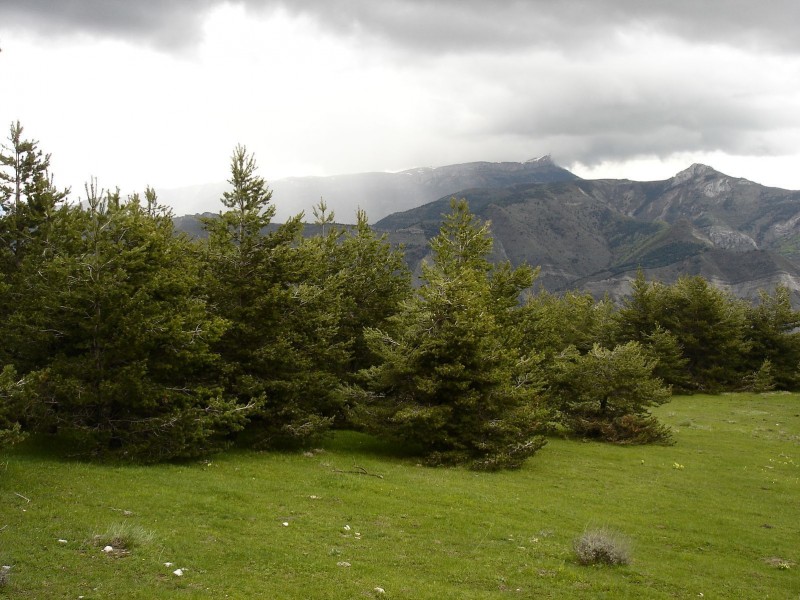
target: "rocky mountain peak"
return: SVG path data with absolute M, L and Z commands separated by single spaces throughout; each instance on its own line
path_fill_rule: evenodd
M 672 179 L 673 184 L 680 184 L 696 178 L 703 177 L 710 175 L 722 175 L 710 166 L 699 163 L 693 163 L 691 166 L 676 174 Z
M 556 166 L 549 153 L 542 156 L 525 161 L 526 164 L 535 164 L 545 166 Z

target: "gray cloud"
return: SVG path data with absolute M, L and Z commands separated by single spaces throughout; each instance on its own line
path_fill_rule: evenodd
M 321 29 L 344 38 L 390 62 L 389 68 L 414 71 L 417 83 L 440 102 L 431 121 L 431 137 L 500 154 L 507 148 L 528 148 L 531 155 L 550 151 L 565 164 L 579 162 L 587 165 L 646 156 L 667 157 L 675 153 L 720 151 L 742 155 L 776 155 L 795 151 L 800 123 L 791 90 L 800 79 L 800 37 L 795 32 L 800 19 L 800 1 L 771 0 L 767 4 L 744 0 L 495 0 L 230 0 L 256 14 L 278 9 L 310 19 Z M 200 39 L 203 17 L 223 0 L 1 0 L 0 5 L 0 34 L 7 28 L 30 30 L 47 35 L 91 35 L 152 44 L 171 50 L 189 47 Z M 783 80 L 768 75 L 781 62 Z M 319 152 L 331 153 L 327 144 L 321 144 Z M 426 148 L 407 148 L 420 156 Z
M 768 4 L 747 0 L 590 0 L 499 0 L 492 2 L 480 0 L 232 0 L 232 4 L 242 4 L 255 11 L 280 7 L 293 14 L 301 13 L 317 20 L 324 27 L 349 35 L 358 35 L 382 40 L 402 49 L 447 52 L 502 50 L 527 47 L 552 47 L 564 50 L 603 42 L 615 33 L 633 27 L 662 32 L 693 42 L 707 42 L 791 52 L 800 51 L 800 36 L 796 36 L 796 25 L 800 20 L 800 4 L 795 0 L 771 0 Z M 190 43 L 198 38 L 201 18 L 210 7 L 222 4 L 221 0 L 5 0 L 0 5 L 0 21 L 49 33 L 84 33 L 148 41 L 167 46 L 178 46 Z
M 562 50 L 602 42 L 615 33 L 633 27 L 663 32 L 693 42 L 709 42 L 795 52 L 800 50 L 800 39 L 796 34 L 796 23 L 800 22 L 800 4 L 794 0 L 773 0 L 767 5 L 748 0 L 673 0 L 666 2 L 655 0 L 530 0 L 523 2 L 512 0 L 489 2 L 482 0 L 351 0 L 343 2 L 320 0 L 293 0 L 282 4 L 290 11 L 301 11 L 316 17 L 324 24 L 347 32 L 379 36 L 405 47 L 444 51 L 480 50 L 538 46 L 558 48 Z M 247 4 L 260 6 L 264 3 L 253 0 Z
M 199 37 L 202 18 L 208 9 L 221 2 L 217 0 L 10 0 L 4 0 L 0 5 L 0 29 L 22 29 L 49 36 L 59 36 L 88 35 L 111 38 L 122 38 L 130 41 L 156 45 L 167 48 L 179 48 L 195 42 Z

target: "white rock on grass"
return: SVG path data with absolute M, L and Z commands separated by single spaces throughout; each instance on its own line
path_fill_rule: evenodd
M 69 542 L 65 539 L 58 539 L 58 543 L 62 544 L 66 544 Z
M 112 546 L 108 545 L 103 548 L 103 552 L 110 553 L 114 551 L 114 549 Z
M 182 569 L 180 568 L 179 568 L 174 571 L 173 570 L 173 574 L 180 577 L 181 576 L 184 574 Z

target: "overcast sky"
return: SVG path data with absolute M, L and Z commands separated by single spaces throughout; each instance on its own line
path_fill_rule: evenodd
M 0 5 L 0 120 L 4 139 L 8 124 L 17 119 L 52 157 L 56 183 L 80 195 L 89 176 L 98 176 L 101 186 L 135 190 L 150 184 L 159 189 L 226 180 L 231 149 L 240 142 L 254 152 L 265 178 L 385 171 L 472 161 L 521 161 L 550 152 L 557 163 L 584 177 L 624 177 L 643 180 L 664 179 L 696 161 L 768 185 L 800 190 L 800 3 L 796 0 L 669 0 L 339 0 L 248 1 L 186 0 L 1 0 Z

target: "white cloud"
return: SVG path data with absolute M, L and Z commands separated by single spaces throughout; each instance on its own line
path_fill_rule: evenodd
M 664 179 L 694 162 L 706 162 L 720 170 L 767 184 L 800 189 L 800 172 L 796 167 L 800 144 L 800 51 L 791 18 L 800 5 L 781 1 L 782 18 L 751 3 L 737 3 L 739 13 L 720 1 L 699 4 L 681 0 L 671 4 L 627 0 L 545 3 L 391 0 L 379 3 L 354 0 L 344 3 L 297 2 L 165 3 L 146 0 L 136 4 L 82 0 L 50 10 L 43 0 L 11 0 L 0 7 L 0 119 L 19 120 L 52 156 L 56 182 L 80 194 L 83 182 L 95 174 L 102 185 L 140 191 L 146 184 L 167 188 L 227 179 L 229 154 L 236 143 L 245 143 L 255 154 L 265 177 L 400 169 L 478 160 L 523 160 L 546 152 L 581 175 Z

